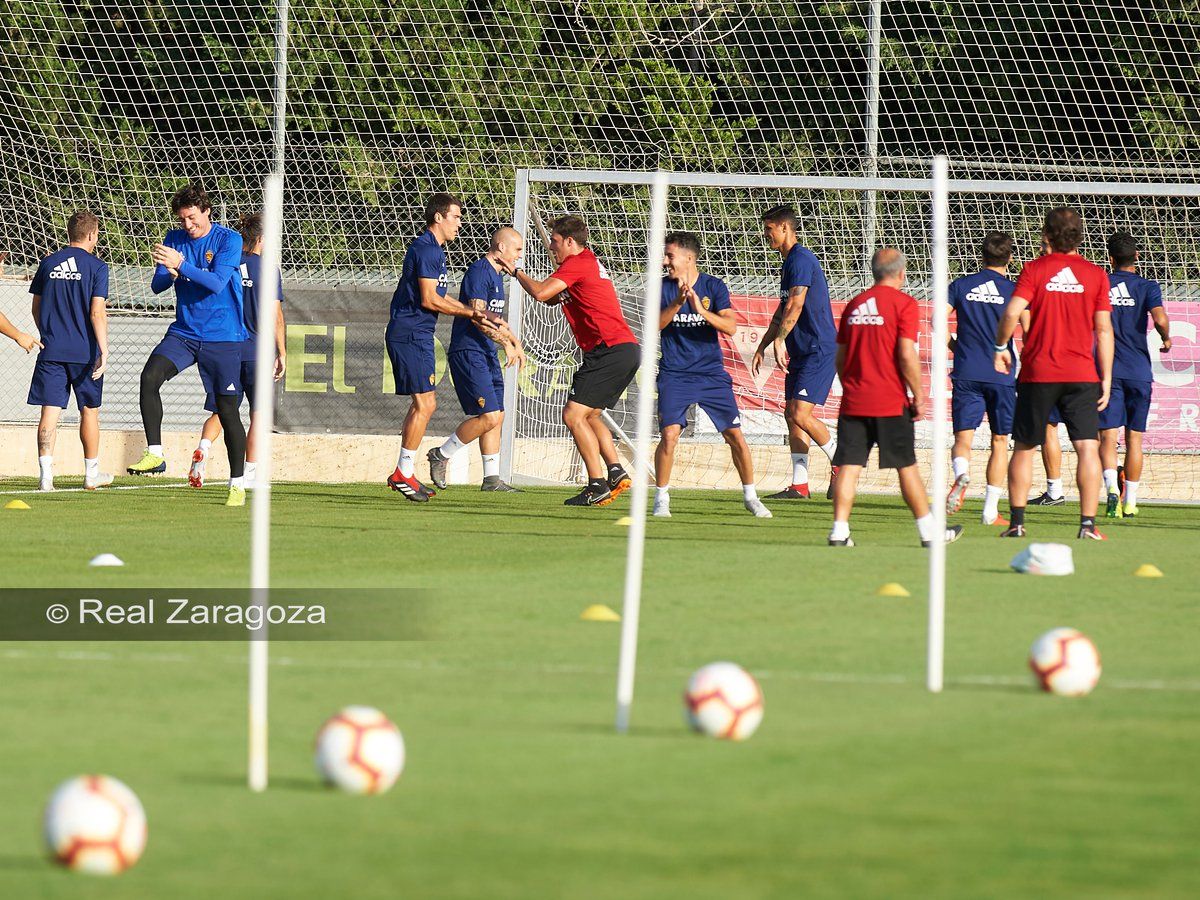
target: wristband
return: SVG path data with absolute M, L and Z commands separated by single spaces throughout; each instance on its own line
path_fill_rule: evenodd
M 994 347 L 995 353 L 999 353 L 1006 352 L 1008 349 L 1007 345 L 996 344 Z

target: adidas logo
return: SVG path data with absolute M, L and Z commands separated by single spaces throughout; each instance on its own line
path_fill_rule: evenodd
M 1077 278 L 1069 267 L 1064 267 L 1050 281 L 1046 286 L 1047 292 L 1059 292 L 1064 293 L 1079 294 L 1083 293 L 1084 289 L 1082 284 L 1078 282 Z
M 250 288 L 254 288 L 254 281 L 250 277 L 247 264 L 243 263 L 240 267 L 243 287 Z
M 52 269 L 48 277 L 53 280 L 65 280 L 82 281 L 82 276 L 73 257 L 70 257 Z
M 799 393 L 799 396 L 808 396 L 808 393 L 806 388 L 802 388 Z
M 853 311 L 848 321 L 849 325 L 885 325 L 885 319 L 878 313 L 877 302 L 874 297 L 869 297 Z
M 1125 282 L 1121 282 L 1110 289 L 1109 294 L 1110 301 L 1113 306 L 1134 307 L 1138 301 L 1131 295 Z
M 992 304 L 1005 304 L 1006 300 L 1000 293 L 995 283 L 989 280 L 967 293 L 966 298 L 968 301 Z
M 235 391 L 236 389 L 234 385 L 235 384 L 230 383 L 225 390 L 230 391 Z

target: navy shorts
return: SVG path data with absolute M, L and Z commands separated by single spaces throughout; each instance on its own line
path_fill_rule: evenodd
M 673 375 L 660 373 L 657 383 L 660 431 L 671 425 L 687 426 L 687 410 L 694 404 L 699 406 L 709 417 L 719 432 L 740 427 L 740 415 L 737 405 L 730 376 L 723 372 L 721 374 L 705 375 Z
M 157 355 L 169 359 L 179 373 L 192 365 L 197 364 L 203 386 L 207 396 L 237 396 L 239 404 L 242 392 L 241 369 L 243 342 L 205 342 L 182 338 L 168 333 L 152 351 L 151 356 Z
M 436 384 L 436 366 L 433 335 L 426 335 L 386 341 L 387 352 L 392 368 L 396 395 L 411 395 L 434 391 Z
M 475 416 L 492 412 L 504 411 L 504 380 L 503 371 L 495 353 L 472 348 L 451 351 L 448 355 L 448 363 L 452 381 L 461 407 L 466 416 Z
M 814 352 L 801 357 L 790 359 L 785 379 L 785 399 L 790 400 L 800 400 L 819 406 L 826 402 L 836 375 L 836 357 L 834 353 Z
M 1108 406 L 1100 412 L 1099 427 L 1103 430 L 1127 427 L 1134 432 L 1146 432 L 1151 399 L 1152 383 L 1113 378 Z
M 953 384 L 952 403 L 953 432 L 978 429 L 986 413 L 992 435 L 1011 435 L 1016 401 L 1016 390 L 1014 385 L 967 380 L 955 380 Z
M 243 359 L 240 371 L 240 380 L 242 385 L 244 397 L 248 401 L 250 412 L 253 413 L 255 408 L 256 362 L 252 359 L 248 360 Z M 209 413 L 216 413 L 216 400 L 213 394 L 207 393 L 204 408 Z
M 65 409 L 68 405 L 70 393 L 74 391 L 78 409 L 101 407 L 103 378 L 93 380 L 92 375 L 96 364 L 92 362 L 84 363 L 52 361 L 40 358 L 36 361 L 27 402 L 36 406 L 55 406 Z

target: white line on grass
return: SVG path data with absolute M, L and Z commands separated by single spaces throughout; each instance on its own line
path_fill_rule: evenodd
M 189 482 L 184 481 L 179 482 L 133 485 L 109 486 L 89 491 L 85 488 L 57 488 L 53 491 L 44 493 L 51 494 L 84 492 L 99 493 L 105 493 L 111 491 L 131 491 L 158 488 L 175 488 L 187 486 Z M 13 495 L 42 494 L 42 492 L 36 488 L 25 490 L 0 491 L 0 496 Z

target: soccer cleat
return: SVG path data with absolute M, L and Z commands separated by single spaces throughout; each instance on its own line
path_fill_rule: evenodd
M 93 478 L 85 477 L 85 482 L 84 484 L 85 490 L 91 491 L 110 486 L 114 480 L 114 475 L 107 473 L 99 473 Z
M 997 514 L 997 516 L 989 521 L 981 515 L 981 523 L 986 526 L 995 526 L 1006 527 L 1010 524 L 1009 520 Z
M 614 467 L 610 467 L 607 482 L 608 489 L 611 494 L 611 499 L 615 499 L 632 487 L 632 480 L 625 470 L 619 466 Z
M 1105 514 L 1107 518 L 1121 518 L 1121 507 L 1119 495 L 1115 493 L 1108 493 L 1107 497 Z
M 839 466 L 832 466 L 829 484 L 827 488 L 826 495 L 826 500 L 833 500 L 835 489 L 835 482 L 839 472 Z
M 660 517 L 671 517 L 669 497 L 665 496 L 656 496 L 654 501 L 653 512 L 653 516 Z
M 851 537 L 846 537 L 848 538 L 837 540 L 839 539 L 828 538 L 827 542 L 828 546 L 833 546 L 852 547 L 856 545 Z
M 613 494 L 606 484 L 597 486 L 589 483 L 579 494 L 564 501 L 564 505 L 571 506 L 607 506 L 613 502 Z
M 1026 534 L 1024 525 L 1011 525 L 998 535 L 1003 538 L 1024 538 Z
M 744 507 L 758 518 L 774 518 L 771 512 L 757 497 L 752 499 L 744 499 Z
M 55 488 L 53 482 L 53 477 L 49 478 L 42 478 L 39 483 L 39 492 L 54 492 Z
M 1056 498 L 1051 496 L 1049 492 L 1045 492 L 1038 497 L 1029 500 L 1027 505 L 1038 506 L 1057 506 L 1064 505 L 1066 501 L 1064 495 Z
M 203 487 L 206 464 L 206 456 L 202 450 L 198 449 L 194 451 L 188 477 L 188 482 L 191 487 L 198 489 Z
M 522 492 L 517 488 L 512 486 L 504 482 L 496 475 L 484 477 L 481 487 L 481 491 L 486 492 Z
M 430 467 L 430 477 L 435 486 L 440 489 L 446 489 L 448 485 L 447 479 L 448 465 L 449 460 L 442 456 L 438 448 L 433 448 L 428 452 L 427 457 Z
M 962 508 L 965 498 L 966 492 L 970 482 L 969 476 L 965 474 L 956 477 L 954 482 L 947 496 L 946 503 L 946 511 L 949 516 L 958 513 Z
M 128 474 L 140 476 L 158 474 L 164 474 L 167 468 L 165 458 L 150 453 L 147 448 L 140 460 L 127 468 Z
M 1086 539 L 1102 541 L 1107 540 L 1106 536 L 1093 526 L 1081 526 L 1077 535 L 1077 539 Z
M 810 492 L 808 483 L 801 485 L 792 485 L 778 492 L 767 496 L 765 499 L 770 500 L 805 500 L 810 499 Z
M 962 525 L 954 525 L 946 528 L 944 535 L 944 542 L 948 544 L 957 541 L 962 534 L 964 529 Z M 931 546 L 932 542 L 923 540 L 920 545 L 925 549 Z
M 391 489 L 400 493 L 407 499 L 413 502 L 427 502 L 435 493 L 423 485 L 414 477 L 405 477 L 396 470 L 388 478 L 386 483 Z
M 246 492 L 244 487 L 230 486 L 228 496 L 224 505 L 227 507 L 241 507 L 245 506 L 246 500 Z
M 1124 518 L 1133 518 L 1138 516 L 1138 509 L 1135 503 L 1124 502 L 1122 505 L 1122 514 Z

